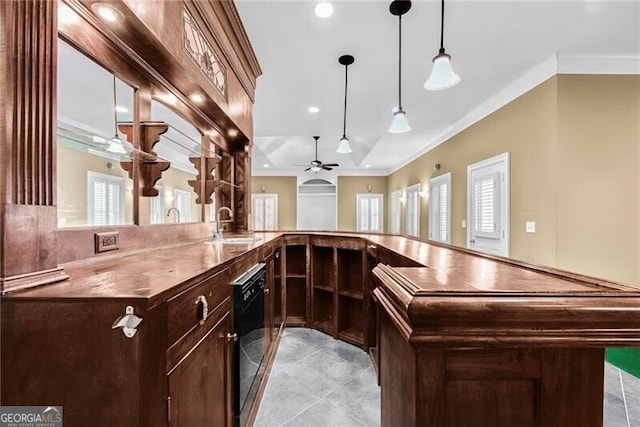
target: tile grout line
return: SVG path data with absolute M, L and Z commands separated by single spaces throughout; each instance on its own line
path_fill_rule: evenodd
M 617 368 L 618 371 L 621 388 L 621 392 L 624 404 L 626 418 L 628 427 L 631 427 L 629 416 L 627 403 L 625 393 L 624 386 L 622 378 L 622 376 L 620 368 Z
M 328 404 L 337 410 L 338 410 L 341 412 L 346 415 L 357 423 L 364 427 L 366 427 L 366 423 L 365 425 L 361 420 L 350 414 L 345 410 L 341 408 L 330 402 L 328 402 Z

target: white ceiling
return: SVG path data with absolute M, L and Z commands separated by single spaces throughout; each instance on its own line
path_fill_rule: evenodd
M 240 14 L 263 71 L 258 81 L 254 114 L 255 129 L 253 166 L 255 174 L 297 174 L 304 168 L 291 165 L 308 163 L 314 156 L 313 135 L 321 135 L 319 160 L 340 163 L 339 174 L 387 174 L 417 154 L 471 111 L 552 55 L 638 56 L 640 52 L 640 2 L 580 1 L 547 2 L 503 1 L 446 1 L 445 47 L 462 82 L 454 88 L 439 92 L 427 92 L 422 87 L 430 71 L 431 59 L 439 49 L 440 1 L 414 1 L 412 9 L 403 18 L 403 106 L 413 129 L 409 134 L 393 135 L 387 132 L 397 100 L 397 19 L 388 12 L 389 1 L 334 1 L 334 15 L 326 20 L 314 15 L 315 1 L 235 0 Z M 349 67 L 349 98 L 347 130 L 354 152 L 348 155 L 335 153 L 342 130 L 344 67 L 336 62 L 341 54 L 354 54 L 356 63 Z M 307 110 L 310 105 L 319 106 L 320 112 L 313 116 Z

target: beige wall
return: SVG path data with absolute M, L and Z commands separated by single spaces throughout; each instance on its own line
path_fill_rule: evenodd
M 382 193 L 384 197 L 384 204 L 387 205 L 387 186 L 387 177 L 359 177 L 339 176 L 337 184 L 338 198 L 338 215 L 337 222 L 339 230 L 356 230 L 356 193 L 367 193 L 367 184 L 372 186 L 372 193 Z M 278 193 L 278 217 L 279 229 L 286 230 L 295 230 L 297 226 L 297 178 L 290 176 L 252 176 L 252 193 L 261 193 L 261 185 L 265 185 L 265 193 Z
M 125 224 L 133 224 L 133 197 L 132 192 L 133 184 L 126 171 L 121 168 L 117 161 L 58 144 L 57 149 L 57 206 L 59 223 L 66 222 L 66 226 L 82 226 L 87 224 L 87 172 L 91 171 L 107 175 L 124 178 L 125 186 Z M 108 169 L 108 163 L 113 164 L 113 169 Z
M 371 185 L 371 193 L 382 193 L 384 199 L 383 208 L 386 217 L 387 195 L 387 177 L 367 176 L 368 177 L 356 176 L 339 176 L 337 189 L 338 193 L 338 212 L 337 225 L 339 230 L 356 231 L 356 195 L 360 193 L 368 193 L 367 185 Z M 384 220 L 386 226 L 386 218 Z
M 433 163 L 440 162 L 442 167 L 436 174 L 452 172 L 452 244 L 466 247 L 466 230 L 461 228 L 461 220 L 466 218 L 466 165 L 509 151 L 511 159 L 511 257 L 631 283 L 639 283 L 640 206 L 639 148 L 640 76 L 584 76 L 562 75 L 550 79 L 394 173 L 388 177 L 388 193 L 420 182 L 424 189 L 433 174 Z M 426 238 L 428 230 L 428 196 L 421 205 L 421 236 Z M 536 234 L 525 234 L 525 221 L 536 221 Z M 404 205 L 401 224 L 404 231 Z M 391 204 L 387 204 L 388 222 Z
M 293 176 L 253 176 L 251 180 L 252 193 L 261 193 L 261 186 L 265 186 L 265 193 L 273 193 L 278 194 L 278 229 L 283 230 L 295 230 L 297 227 L 297 188 L 297 178 Z
M 192 174 L 188 173 L 174 167 L 171 167 L 162 173 L 162 178 L 155 184 L 164 187 L 165 207 L 165 213 L 171 208 L 175 207 L 175 197 L 174 190 L 177 189 L 191 193 L 191 218 L 186 220 L 184 211 L 180 213 L 182 222 L 196 222 L 201 221 L 201 216 L 202 206 L 195 203 L 197 196 L 193 189 L 188 183 L 189 180 L 194 180 L 197 178 L 195 172 Z M 173 211 L 170 216 L 164 216 L 164 223 L 172 223 L 176 222 L 175 214 Z

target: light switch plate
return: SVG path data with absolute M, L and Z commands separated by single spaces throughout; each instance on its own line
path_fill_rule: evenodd
M 461 226 L 464 230 L 466 228 L 467 224 L 466 225 L 466 220 L 461 220 Z
M 526 224 L 526 233 L 536 233 L 536 223 L 533 221 L 527 221 Z

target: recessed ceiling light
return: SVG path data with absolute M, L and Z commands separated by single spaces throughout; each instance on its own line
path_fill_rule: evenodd
M 189 97 L 192 101 L 196 103 L 200 103 L 204 102 L 205 98 L 204 95 L 203 95 L 199 93 L 192 93 Z
M 308 109 L 308 112 L 314 114 L 318 113 L 320 111 L 318 107 L 314 106 L 310 106 Z
M 268 168 L 269 166 L 269 164 L 263 164 L 264 169 L 265 168 Z
M 315 11 L 316 16 L 320 17 L 321 18 L 326 18 L 330 17 L 333 13 L 333 7 L 331 3 L 325 2 L 321 2 L 316 5 L 314 12 Z
M 365 164 L 365 166 L 364 164 L 365 168 L 369 168 L 372 166 L 369 164 Z
M 236 129 L 229 129 L 227 133 L 229 137 L 236 137 L 238 134 L 238 130 Z
M 123 19 L 123 15 L 120 11 L 109 4 L 97 2 L 91 5 L 92 9 L 105 21 L 113 23 Z
M 126 113 L 130 110 L 127 107 L 119 105 L 118 104 L 115 108 L 116 111 L 120 113 Z
M 73 24 L 79 21 L 79 17 L 70 7 L 63 3 L 58 3 L 58 18 L 61 23 L 66 24 Z
M 167 93 L 159 96 L 160 100 L 170 105 L 174 105 L 176 104 L 178 100 L 176 96 L 170 93 Z

